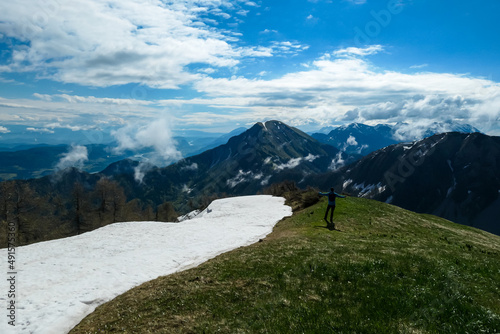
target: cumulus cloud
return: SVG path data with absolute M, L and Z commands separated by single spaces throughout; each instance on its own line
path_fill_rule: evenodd
M 364 48 L 351 48 L 343 49 L 321 57 L 310 64 L 305 70 L 286 74 L 282 77 L 268 80 L 262 79 L 248 79 L 243 77 L 221 78 L 205 77 L 195 84 L 196 89 L 212 98 L 205 98 L 205 103 L 215 102 L 220 106 L 247 109 L 249 119 L 277 118 L 292 125 L 299 126 L 313 121 L 322 124 L 332 124 L 340 122 L 357 122 L 384 123 L 411 122 L 423 119 L 435 121 L 453 121 L 469 123 L 487 133 L 489 126 L 491 131 L 500 131 L 500 84 L 493 81 L 462 74 L 422 72 L 412 74 L 385 70 L 377 67 L 364 58 L 369 54 L 382 51 L 383 47 L 377 45 Z
M 352 152 L 359 154 L 365 149 L 369 147 L 369 146 L 365 144 L 358 146 L 359 144 L 354 136 L 350 135 L 346 141 L 342 146 L 340 149 L 341 151 L 345 152 L 349 146 L 351 146 L 358 147 L 349 151 Z M 341 156 L 337 156 L 334 160 L 337 160 L 342 162 L 340 163 L 332 163 L 331 167 L 334 166 L 338 165 L 340 166 L 344 164 L 344 161 L 343 161 Z
M 0 133 L 1 133 L 5 134 L 10 132 L 11 131 L 7 128 L 3 126 L 0 126 Z
M 176 142 L 172 137 L 170 122 L 165 118 L 161 118 L 152 121 L 146 124 L 129 124 L 117 130 L 112 132 L 112 134 L 117 141 L 118 146 L 114 148 L 114 151 L 118 153 L 128 150 L 135 151 L 146 148 L 154 148 L 156 155 L 153 159 L 152 163 L 165 163 L 180 159 L 182 157 L 180 152 L 176 148 Z
M 165 118 L 158 118 L 147 123 L 137 124 L 129 124 L 117 130 L 111 132 L 117 142 L 118 146 L 114 147 L 113 151 L 117 153 L 121 153 L 128 150 L 133 151 L 137 151 L 147 148 L 152 148 L 154 151 L 154 155 L 147 158 L 143 158 L 134 169 L 134 178 L 138 183 L 142 183 L 147 173 L 157 164 L 166 164 L 181 159 L 182 155 L 176 148 L 177 142 L 173 139 L 171 129 L 170 122 Z M 192 170 L 197 168 L 196 164 L 186 167 Z
M 346 143 L 347 146 L 354 146 L 358 145 L 358 142 L 357 142 L 355 137 L 351 135 L 350 135 L 347 140 Z
M 56 165 L 56 170 L 63 170 L 70 167 L 74 167 L 81 168 L 86 161 L 88 161 L 88 152 L 86 147 L 78 145 L 73 145 L 68 152 L 62 155 L 62 157 Z
M 75 83 L 99 87 L 127 84 L 133 82 L 161 88 L 176 88 L 195 79 L 199 76 L 188 71 L 185 66 L 193 63 L 219 67 L 235 66 L 243 55 L 261 56 L 258 50 L 233 45 L 237 40 L 234 34 L 214 27 L 215 22 L 209 15 L 217 15 L 228 19 L 231 12 L 243 14 L 248 11 L 241 6 L 255 7 L 253 2 L 241 4 L 226 0 L 209 0 L 201 2 L 189 0 L 169 2 L 124 0 L 116 3 L 93 0 L 75 0 L 70 3 L 58 1 L 41 2 L 33 0 L 19 0 L 2 7 L 0 14 L 0 29 L 6 38 L 12 38 L 22 42 L 15 44 L 8 66 L 2 66 L 2 71 L 17 72 L 36 71 L 43 76 L 66 83 Z

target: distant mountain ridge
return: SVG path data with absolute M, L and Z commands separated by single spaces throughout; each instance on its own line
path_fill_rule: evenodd
M 470 125 L 451 122 L 435 122 L 429 125 L 418 125 L 403 123 L 399 123 L 394 125 L 380 124 L 375 126 L 371 126 L 360 123 L 353 123 L 335 128 L 326 134 L 321 132 L 312 134 L 311 136 L 321 142 L 332 145 L 349 154 L 357 154 L 363 156 L 387 146 L 402 142 L 409 142 L 422 139 L 436 134 L 448 132 L 474 133 L 480 131 Z M 326 130 L 330 128 L 322 128 Z
M 8 147 L 0 148 L 0 181 L 14 179 L 27 179 L 36 178 L 52 174 L 58 172 L 57 164 L 67 153 L 71 151 L 73 146 L 64 144 L 56 145 L 45 145 L 41 144 L 36 146 L 30 145 L 24 145 L 13 147 Z M 157 154 L 151 146 L 134 151 L 128 151 L 116 152 L 115 148 L 119 146 L 116 142 L 111 142 L 104 144 L 93 144 L 81 145 L 87 149 L 87 159 L 80 168 L 85 171 L 90 173 L 94 173 L 102 171 L 115 162 L 126 159 L 141 161 L 155 160 Z M 197 134 L 198 137 L 184 137 L 178 136 L 173 138 L 176 143 L 176 149 L 185 157 L 199 154 L 207 150 L 226 143 L 231 137 L 241 133 L 247 128 L 238 128 L 225 135 L 215 134 L 212 135 L 207 133 Z

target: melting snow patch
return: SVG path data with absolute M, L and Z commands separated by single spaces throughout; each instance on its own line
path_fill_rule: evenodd
M 268 196 L 246 196 L 216 200 L 204 211 L 194 218 L 181 223 L 137 222 L 118 223 L 76 236 L 16 248 L 18 256 L 17 269 L 20 284 L 16 298 L 17 315 L 15 328 L 8 327 L 6 318 L 0 323 L 0 333 L 66 333 L 101 304 L 144 282 L 198 265 L 224 252 L 256 242 L 271 232 L 275 224 L 284 217 L 292 215 L 291 208 L 284 205 L 284 198 Z M 7 292 L 9 282 L 5 279 L 0 279 L 0 291 Z M 0 258 L 7 259 L 7 249 L 0 249 Z
M 261 181 L 261 185 L 265 186 L 266 185 L 268 184 L 271 177 L 271 175 L 270 175 L 266 177 Z
M 344 181 L 343 185 L 343 189 L 344 189 L 352 183 L 354 181 L 351 179 L 347 179 L 349 180 Z
M 379 182 L 377 185 L 372 184 L 365 186 L 364 182 L 361 184 L 357 184 L 353 185 L 354 189 L 359 190 L 359 196 L 362 197 L 368 197 L 368 196 L 373 194 L 374 193 L 381 193 L 386 190 L 386 186 Z
M 187 193 L 189 194 L 192 190 L 192 188 L 189 188 L 185 183 L 182 188 L 182 191 Z
M 201 211 L 199 210 L 195 210 L 185 215 L 179 216 L 177 219 L 178 222 L 181 222 L 187 220 L 192 219 L 201 213 Z

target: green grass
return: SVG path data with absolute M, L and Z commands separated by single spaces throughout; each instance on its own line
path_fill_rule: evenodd
M 278 223 L 273 233 L 262 242 L 224 254 L 195 268 L 148 282 L 99 307 L 70 333 L 100 333 L 105 332 L 138 333 L 500 333 L 500 237 L 428 215 L 420 215 L 389 205 L 370 200 L 348 198 L 339 202 L 334 218 L 340 231 L 330 231 L 322 219 L 326 205 L 324 201 L 298 212 Z

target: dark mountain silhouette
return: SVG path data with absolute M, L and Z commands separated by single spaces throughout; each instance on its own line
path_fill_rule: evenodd
M 393 204 L 416 212 L 434 214 L 458 223 L 474 226 L 496 234 L 500 234 L 500 137 L 492 137 L 480 133 L 466 134 L 453 132 L 434 136 L 415 142 L 392 145 L 372 153 L 349 166 L 335 172 L 313 177 L 309 181 L 316 185 L 334 184 L 337 189 L 362 197 L 375 199 Z

